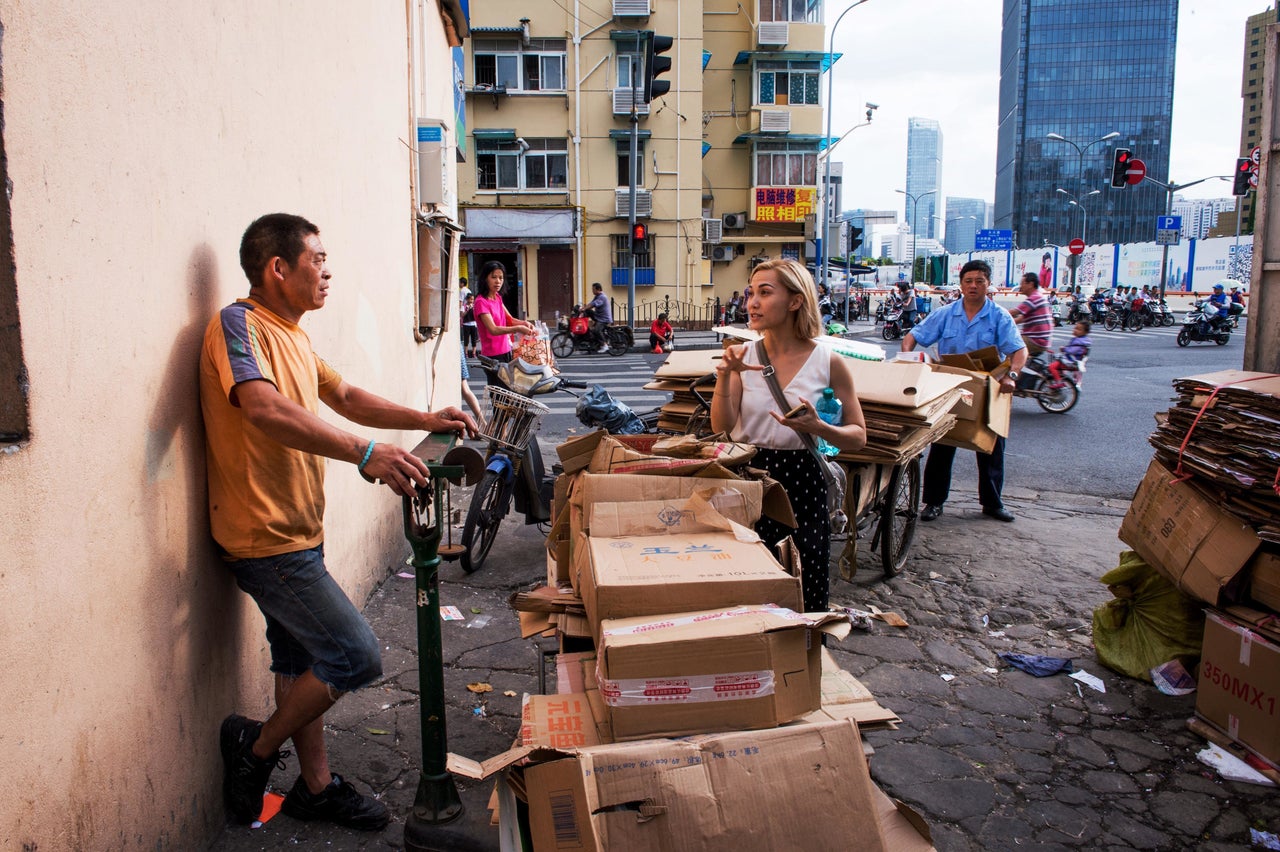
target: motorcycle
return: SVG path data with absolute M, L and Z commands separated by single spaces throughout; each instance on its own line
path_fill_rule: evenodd
M 1192 342 L 1213 342 L 1220 346 L 1225 344 L 1230 340 L 1231 328 L 1229 321 L 1210 314 L 1214 309 L 1202 300 L 1196 300 L 1193 304 L 1192 309 L 1186 313 L 1183 325 L 1177 336 L 1177 346 L 1186 348 Z
M 1105 298 L 1094 298 L 1089 300 L 1088 307 L 1091 313 L 1093 323 L 1097 324 L 1105 322 L 1109 307 L 1108 302 Z
M 473 493 L 463 526 L 460 559 L 463 570 L 470 574 L 484 565 L 502 522 L 514 502 L 516 510 L 524 513 L 526 525 L 550 522 L 555 477 L 544 472 L 542 456 L 534 433 L 540 420 L 550 410 L 533 397 L 574 388 L 586 389 L 586 385 L 564 379 L 554 374 L 549 366 L 533 365 L 519 359 L 504 363 L 481 355 L 480 362 L 483 368 L 496 374 L 500 384 L 487 387 L 491 409 L 481 438 L 488 441 L 484 472 Z
M 1050 297 L 1051 313 L 1054 327 L 1061 327 L 1063 320 L 1060 302 L 1056 295 Z
M 906 326 L 902 318 L 902 311 L 899 309 L 892 309 L 887 312 L 885 316 L 882 331 L 882 335 L 885 340 L 893 340 L 900 339 L 909 330 L 909 326 Z
M 558 358 L 568 357 L 576 352 L 592 353 L 598 351 L 599 341 L 591 332 L 591 321 L 580 306 L 575 304 L 569 317 L 561 317 L 558 326 L 558 331 L 551 339 L 551 348 L 554 355 Z M 615 357 L 625 354 L 634 343 L 634 337 L 630 328 L 626 326 L 609 325 L 602 328 L 605 343 L 608 347 L 608 354 Z
M 1061 387 L 1053 387 L 1054 382 L 1048 367 L 1047 353 L 1040 353 L 1028 359 L 1016 382 L 1014 396 L 1022 398 L 1033 398 L 1046 412 L 1063 414 L 1071 410 L 1078 401 L 1086 357 L 1073 367 L 1064 365 L 1062 371 L 1063 378 Z
M 1082 299 L 1078 297 L 1072 297 L 1068 302 L 1065 322 L 1072 325 L 1079 321 L 1083 320 L 1092 321 L 1092 315 L 1086 302 Z

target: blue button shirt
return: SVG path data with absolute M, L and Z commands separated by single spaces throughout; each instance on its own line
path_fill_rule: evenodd
M 919 345 L 925 347 L 936 344 L 939 355 L 967 353 L 993 345 L 997 347 L 1002 359 L 1025 346 L 1015 322 L 1006 310 L 989 299 L 971 321 L 965 313 L 963 299 L 932 311 L 922 323 L 914 327 L 910 332 Z

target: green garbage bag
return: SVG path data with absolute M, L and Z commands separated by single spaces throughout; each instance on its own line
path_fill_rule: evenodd
M 1201 652 L 1204 626 L 1203 604 L 1187 596 L 1131 550 L 1120 554 L 1119 566 L 1100 577 L 1115 597 L 1095 610 L 1093 620 L 1093 640 L 1099 661 L 1112 670 L 1151 683 L 1151 669 L 1175 658 L 1198 658 Z

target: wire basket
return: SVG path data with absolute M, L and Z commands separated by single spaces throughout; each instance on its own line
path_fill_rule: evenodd
M 490 408 L 485 429 L 482 434 L 485 438 L 518 453 L 523 452 L 541 419 L 550 409 L 538 402 L 502 387 L 490 385 L 487 389 Z

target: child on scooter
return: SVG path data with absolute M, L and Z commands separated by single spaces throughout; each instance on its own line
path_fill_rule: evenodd
M 1076 368 L 1087 356 L 1091 347 L 1091 341 L 1089 335 L 1091 324 L 1088 320 L 1080 320 L 1075 324 L 1072 339 L 1063 346 L 1055 360 L 1048 364 L 1048 369 L 1052 377 L 1051 388 L 1059 389 L 1065 386 L 1062 375 L 1062 370 Z

